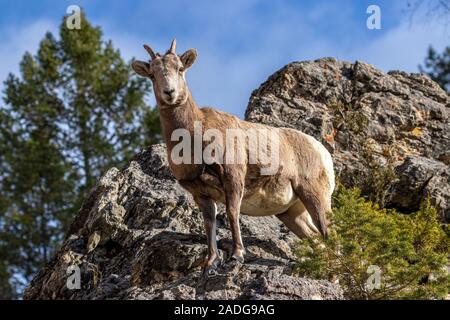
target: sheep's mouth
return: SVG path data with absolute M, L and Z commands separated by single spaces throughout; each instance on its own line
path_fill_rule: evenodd
M 171 96 L 164 94 L 163 97 L 164 102 L 169 105 L 172 105 L 176 103 L 177 101 L 177 97 L 172 95 L 173 96 Z

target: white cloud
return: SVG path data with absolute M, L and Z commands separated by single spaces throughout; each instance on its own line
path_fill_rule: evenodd
M 9 73 L 13 73 L 17 75 L 19 72 L 19 64 L 23 54 L 27 51 L 34 54 L 37 50 L 40 41 L 48 30 L 55 34 L 57 30 L 57 25 L 49 20 L 38 20 L 33 23 L 21 26 L 12 26 L 2 31 L 0 34 L 2 40 L 0 43 L 0 92 L 3 92 L 4 87 L 3 83 Z
M 345 60 L 360 60 L 368 62 L 386 71 L 396 69 L 417 73 L 417 65 L 423 61 L 427 48 L 431 44 L 441 51 L 448 42 L 448 36 L 443 25 L 439 22 L 427 22 L 421 19 L 410 26 L 409 15 L 399 16 L 400 22 L 392 29 L 384 30 L 380 36 L 374 31 L 365 35 L 365 23 L 359 26 L 355 21 L 351 7 L 343 7 L 334 3 L 316 5 L 310 12 L 300 12 L 281 5 L 274 6 L 269 19 L 264 19 L 252 12 L 254 2 L 249 3 L 228 5 L 224 4 L 207 14 L 203 5 L 189 6 L 189 22 L 202 23 L 204 27 L 197 33 L 188 32 L 183 38 L 178 37 L 179 53 L 191 46 L 197 48 L 199 52 L 198 61 L 188 73 L 187 78 L 194 96 L 200 105 L 210 105 L 243 117 L 252 90 L 256 89 L 271 74 L 283 66 L 293 61 L 331 56 Z M 106 33 L 128 58 L 132 56 L 140 58 L 147 57 L 141 43 L 150 41 L 150 45 L 157 51 L 162 51 L 167 48 L 171 39 L 164 39 L 154 34 L 149 39 L 104 27 Z M 347 32 L 353 28 L 362 28 L 354 31 L 357 37 Z M 330 36 L 337 29 L 337 37 Z M 339 26 L 345 26 L 341 31 Z M 332 29 L 327 32 L 327 27 Z
M 196 47 L 199 53 L 197 62 L 187 74 L 187 80 L 195 98 L 200 105 L 214 106 L 242 117 L 245 111 L 251 92 L 255 89 L 271 74 L 288 62 L 300 59 L 306 55 L 311 56 L 311 49 L 305 45 L 311 41 L 309 38 L 314 29 L 299 17 L 299 12 L 290 11 L 280 4 L 271 14 L 271 21 L 267 21 L 254 14 L 250 6 L 258 1 L 233 4 L 222 3 L 211 14 L 207 14 L 202 6 L 193 6 L 189 8 L 190 14 L 204 25 L 200 32 L 177 37 L 179 54 L 192 47 Z M 133 56 L 139 59 L 148 58 L 142 47 L 142 43 L 149 43 L 155 51 L 164 52 L 170 44 L 170 38 L 163 39 L 151 35 L 151 40 L 140 35 L 130 34 L 112 26 L 108 20 L 97 23 L 102 26 L 106 38 L 111 38 L 115 46 L 120 49 L 124 56 L 128 59 Z M 302 55 L 296 55 L 300 46 Z
M 438 21 L 424 22 L 426 21 L 420 21 L 416 23 L 410 24 L 409 19 L 405 19 L 398 27 L 388 31 L 382 36 L 363 46 L 356 44 L 354 48 L 347 54 L 351 59 L 364 61 L 372 64 L 386 71 L 393 70 L 400 70 L 410 72 L 418 72 L 418 64 L 422 63 L 430 43 L 437 51 L 442 51 L 449 42 L 449 34 L 446 26 Z
M 339 59 L 367 61 L 384 70 L 398 69 L 413 72 L 417 72 L 417 65 L 423 61 L 427 48 L 431 44 L 440 51 L 448 44 L 449 37 L 445 26 L 438 22 L 417 21 L 410 27 L 408 15 L 403 16 L 397 26 L 379 33 L 373 30 L 361 37 L 361 30 L 355 30 L 356 37 L 348 33 L 349 28 L 365 28 L 365 23 L 358 27 L 352 19 L 354 13 L 350 8 L 343 10 L 336 4 L 318 5 L 308 12 L 301 12 L 287 8 L 280 4 L 275 5 L 270 13 L 270 19 L 265 19 L 254 13 L 252 5 L 259 2 L 255 1 L 230 4 L 223 2 L 212 12 L 205 12 L 204 4 L 188 6 L 185 18 L 190 25 L 181 33 L 178 26 L 171 30 L 160 34 L 155 27 L 148 33 L 134 33 L 117 25 L 107 17 L 94 20 L 93 24 L 102 26 L 106 39 L 112 39 L 115 47 L 119 48 L 125 58 L 147 59 L 147 55 L 142 47 L 142 43 L 148 43 L 157 51 L 164 52 L 172 40 L 166 35 L 174 31 L 178 41 L 178 53 L 195 46 L 199 52 L 198 61 L 187 74 L 188 82 L 194 96 L 200 105 L 210 105 L 243 117 L 251 93 L 275 71 L 290 62 L 327 56 L 333 56 Z M 3 40 L 0 44 L 0 79 L 4 80 L 9 72 L 17 73 L 20 59 L 26 50 L 35 52 L 39 42 L 47 30 L 56 31 L 57 27 L 55 23 L 45 20 L 40 20 L 35 23 L 0 33 Z M 331 35 L 338 29 L 337 36 Z M 338 30 L 340 25 L 344 26 L 342 30 Z M 327 32 L 327 27 L 332 29 Z

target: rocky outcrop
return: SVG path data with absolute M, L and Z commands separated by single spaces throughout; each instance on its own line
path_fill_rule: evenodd
M 274 74 L 252 94 L 246 113 L 246 120 L 284 127 L 297 128 L 318 138 L 332 153 L 340 181 L 349 186 L 360 186 L 365 194 L 379 194 L 381 200 L 388 205 L 407 212 L 416 210 L 424 197 L 428 195 L 444 220 L 450 221 L 450 99 L 446 92 L 426 76 L 395 71 L 385 73 L 368 64 L 360 62 L 352 63 L 327 58 L 315 61 L 295 62 L 286 66 Z
M 274 217 L 256 218 L 241 216 L 242 237 L 247 250 L 245 265 L 228 261 L 206 280 L 201 278 L 201 267 L 207 250 L 201 214 L 188 193 L 181 188 L 169 172 L 164 145 L 156 145 L 137 155 L 122 171 L 112 167 L 99 181 L 84 202 L 70 229 L 62 246 L 48 265 L 40 271 L 25 292 L 24 299 L 340 299 L 344 296 L 338 285 L 329 282 L 296 277 L 292 272 L 295 261 L 292 250 L 296 238 Z M 377 195 L 386 205 L 408 212 L 416 209 L 427 194 L 444 219 L 450 220 L 450 130 L 449 97 L 438 85 L 423 75 L 398 72 L 384 73 L 367 64 L 342 62 L 331 59 L 291 63 L 274 74 L 252 94 L 246 114 L 247 120 L 278 126 L 297 128 L 318 138 L 331 151 L 340 181 L 350 186 L 359 185 L 365 194 Z M 231 237 L 222 206 L 220 209 L 218 227 L 219 246 L 225 262 L 229 254 Z M 80 272 L 80 289 L 66 284 Z
M 24 299 L 333 299 L 342 299 L 342 292 L 338 285 L 323 281 L 300 278 L 292 275 L 294 259 L 291 249 L 296 238 L 274 217 L 256 218 L 241 217 L 242 234 L 247 251 L 245 264 L 225 262 L 216 273 L 205 280 L 201 278 L 201 269 L 206 253 L 206 241 L 201 214 L 194 204 L 189 194 L 180 187 L 169 171 L 165 147 L 161 145 L 156 145 L 135 157 L 126 168 L 120 171 L 115 168 L 110 169 L 95 186 L 72 224 L 64 243 L 50 263 L 40 271 L 25 292 Z M 221 206 L 218 221 L 219 247 L 226 262 L 229 251 L 231 235 Z M 80 289 L 74 288 L 71 276 L 80 268 Z
M 394 187 L 391 200 L 391 204 L 398 208 L 402 208 L 405 211 L 411 208 L 419 207 L 421 199 L 429 195 L 433 201 L 441 210 L 446 216 L 447 222 L 450 218 L 449 214 L 450 206 L 450 166 L 440 161 L 420 156 L 408 156 L 405 161 L 396 167 L 396 172 L 398 179 Z

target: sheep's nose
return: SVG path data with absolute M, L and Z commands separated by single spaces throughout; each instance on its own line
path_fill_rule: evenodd
M 176 91 L 173 89 L 167 89 L 163 91 L 167 96 L 172 97 L 172 94 Z

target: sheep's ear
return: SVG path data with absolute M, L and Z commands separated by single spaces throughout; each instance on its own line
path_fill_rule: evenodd
M 146 62 L 140 61 L 137 60 L 132 63 L 132 67 L 135 72 L 139 75 L 143 77 L 149 77 L 150 75 L 150 64 Z
M 197 57 L 197 51 L 194 49 L 190 49 L 181 55 L 180 58 L 183 64 L 184 69 L 186 70 L 192 66 L 195 61 Z

